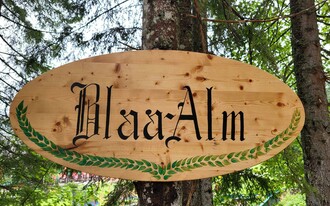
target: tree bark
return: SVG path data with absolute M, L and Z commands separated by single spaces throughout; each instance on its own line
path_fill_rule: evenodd
M 206 32 L 195 28 L 199 23 L 195 20 L 186 16 L 187 14 L 191 14 L 193 7 L 191 0 L 182 0 L 178 1 L 170 0 L 144 0 L 143 5 L 143 20 L 142 43 L 142 49 L 149 49 L 180 50 L 193 51 L 201 51 L 201 44 L 202 40 L 206 46 L 206 42 L 205 38 L 201 38 L 201 32 Z M 211 177 L 207 179 L 190 181 L 174 182 L 134 182 L 135 187 L 139 198 L 139 205 L 148 206 L 190 205 L 195 206 L 212 206 L 212 184 Z
M 292 17 L 292 46 L 294 65 L 297 82 L 298 95 L 301 99 L 305 109 L 306 116 L 305 125 L 302 131 L 302 139 L 304 155 L 305 176 L 307 180 L 314 189 L 307 194 L 307 205 L 330 205 L 330 145 L 330 130 L 328 104 L 326 96 L 325 85 L 326 77 L 323 68 L 321 58 L 321 51 L 317 23 L 316 10 L 313 8 L 302 14 Z M 294 14 L 314 6 L 315 4 L 314 0 L 290 0 L 291 13 Z

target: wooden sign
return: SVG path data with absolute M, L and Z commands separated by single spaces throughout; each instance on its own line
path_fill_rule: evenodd
M 46 158 L 68 167 L 100 175 L 118 178 L 147 181 L 173 181 L 203 178 L 225 174 L 250 167 L 270 158 L 282 150 L 292 142 L 302 129 L 304 122 L 304 109 L 297 95 L 285 84 L 273 76 L 253 66 L 236 61 L 210 55 L 190 52 L 153 50 L 118 53 L 94 57 L 70 63 L 45 73 L 27 84 L 16 96 L 11 106 L 11 121 L 14 131 L 27 145 Z

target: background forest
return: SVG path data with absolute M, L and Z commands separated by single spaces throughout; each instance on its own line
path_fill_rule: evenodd
M 137 196 L 132 182 L 85 174 L 50 162 L 28 148 L 12 131 L 9 119 L 9 108 L 14 96 L 28 81 L 49 70 L 69 62 L 97 55 L 123 51 L 142 49 L 142 0 L 38 0 L 24 1 L 0 0 L 0 205 L 81 205 L 96 200 L 102 205 L 129 205 L 137 202 Z M 207 45 L 202 45 L 204 51 L 216 55 L 234 59 L 254 65 L 272 74 L 297 91 L 297 81 L 294 72 L 291 18 L 316 9 L 324 74 L 329 77 L 330 67 L 330 3 L 326 0 L 316 0 L 314 5 L 305 10 L 295 13 L 290 10 L 290 2 L 286 0 L 194 0 L 192 5 L 200 12 L 195 15 L 185 14 L 185 18 L 198 19 L 203 26 L 194 28 L 197 33 L 204 29 Z M 276 205 L 305 205 L 305 195 L 315 191 L 304 176 L 304 161 L 303 144 L 299 136 L 294 143 L 273 158 L 254 167 L 228 175 L 212 178 L 213 205 L 260 205 L 270 203 Z M 330 96 L 329 78 L 326 87 L 328 103 Z

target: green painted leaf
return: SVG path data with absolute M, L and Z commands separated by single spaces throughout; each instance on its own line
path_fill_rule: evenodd
M 104 161 L 104 158 L 103 158 L 99 156 L 97 156 L 97 159 L 102 162 Z
M 265 148 L 269 147 L 270 143 L 270 141 L 266 141 L 268 142 L 265 142 L 264 146 Z
M 264 153 L 260 151 L 258 151 L 257 154 L 257 156 L 261 156 L 265 154 L 266 153 Z
M 193 166 L 196 168 L 202 167 L 202 165 L 198 163 L 194 163 Z
M 139 165 L 143 165 L 144 163 L 142 161 L 136 160 L 135 162 Z
M 288 129 L 284 129 L 286 130 L 283 132 L 284 135 L 288 133 Z
M 203 160 L 205 156 L 201 156 L 198 158 L 198 162 L 204 161 Z
M 246 150 L 242 152 L 242 156 L 246 156 L 249 151 L 250 150 Z
M 32 135 L 35 137 L 38 135 L 36 131 L 33 129 L 32 130 Z
M 141 171 L 146 169 L 146 167 L 144 166 L 140 166 L 138 170 Z
M 51 150 L 51 154 L 52 154 L 57 157 L 61 155 L 60 154 L 57 150 L 53 150 L 52 152 Z
M 233 157 L 234 153 L 233 151 L 232 153 L 228 154 L 227 158 L 230 159 Z
M 32 137 L 31 133 L 26 130 L 23 130 L 23 131 L 25 135 L 26 136 L 30 138 L 31 137 Z
M 17 107 L 16 110 L 16 116 L 18 120 L 22 119 L 20 118 L 21 114 L 21 112 Z
M 29 139 L 36 144 L 40 143 L 39 142 L 38 139 Z
M 93 161 L 87 161 L 86 165 L 84 166 L 89 166 L 93 165 Z
M 104 159 L 108 162 L 117 162 L 119 161 L 115 161 L 113 157 L 105 157 Z
M 253 155 L 248 155 L 248 158 L 251 159 L 255 159 L 255 156 Z
M 129 164 L 127 167 L 127 169 L 133 168 L 134 166 L 134 164 Z
M 191 170 L 195 169 L 196 168 L 192 165 L 188 165 L 187 167 Z
M 81 160 L 78 158 L 76 158 L 71 161 L 69 162 L 73 163 L 77 163 Z
M 165 174 L 165 170 L 161 167 L 158 168 L 158 173 L 162 175 Z
M 62 147 L 58 147 L 58 151 L 62 154 L 66 154 L 66 153 Z
M 194 163 L 198 160 L 199 156 L 197 156 L 192 159 L 192 163 Z
M 257 149 L 257 151 L 261 151 L 261 146 L 258 146 Z
M 185 165 L 187 158 L 186 158 L 182 160 L 181 166 Z
M 21 121 L 19 121 L 19 125 L 22 130 L 23 130 L 23 128 L 25 125 L 25 123 Z
M 97 161 L 93 163 L 93 166 L 97 166 L 101 165 L 102 162 L 101 161 Z
M 57 148 L 57 146 L 52 142 L 50 142 L 51 146 L 52 149 L 56 150 Z M 77 154 L 78 154 L 78 153 L 77 152 Z
M 241 151 L 237 153 L 236 152 L 235 157 L 239 157 L 242 152 L 243 151 Z
M 175 171 L 180 172 L 185 172 L 181 169 L 179 168 L 175 168 L 174 167 Z
M 206 156 L 204 159 L 204 161 L 209 161 L 212 156 L 213 155 L 208 155 L 210 156 Z
M 217 166 L 224 167 L 224 165 L 219 161 L 215 161 L 215 163 Z
M 240 161 L 239 160 L 235 158 L 233 158 L 230 160 L 232 163 L 236 163 Z
M 146 166 L 151 166 L 151 163 L 148 161 L 143 159 L 142 161 L 143 161 Z
M 200 162 L 201 165 L 206 166 L 208 164 L 205 162 Z
M 274 145 L 271 146 L 273 149 L 276 148 L 280 147 L 278 146 L 274 144 Z
M 50 147 L 46 147 L 42 149 L 45 151 L 49 151 L 48 152 L 52 151 L 52 148 Z
M 124 168 L 127 169 L 128 164 L 127 163 L 116 163 L 116 165 L 119 165 L 119 166 L 115 166 L 115 167 L 119 167 L 119 168 L 124 169 Z M 119 164 L 120 164 L 120 165 Z
M 126 158 L 118 158 L 123 162 L 128 162 L 128 159 Z
M 68 150 L 66 150 L 67 155 L 73 156 L 74 154 L 72 151 Z
M 164 175 L 163 179 L 164 177 L 164 181 L 165 180 L 169 179 L 171 176 L 172 175 Z
M 114 157 L 110 159 L 118 163 L 119 161 L 120 163 L 120 159 Z
M 208 165 L 214 167 L 216 166 L 213 162 L 209 161 L 208 160 Z
M 162 179 L 160 178 L 162 177 L 158 175 L 154 175 L 153 177 L 158 180 Z
M 92 155 L 88 155 L 88 156 L 92 161 L 96 161 L 97 160 L 96 156 Z M 68 150 L 65 151 L 68 152 Z M 67 152 L 67 154 L 68 154 L 68 153 Z
M 109 166 L 109 165 L 110 164 L 106 162 L 102 164 L 98 167 L 105 168 Z
M 166 168 L 167 170 L 171 169 L 171 163 L 168 163 Z
M 169 170 L 168 173 L 168 174 L 172 175 L 177 173 L 177 172 L 173 170 Z
M 213 155 L 211 158 L 212 161 L 213 159 L 213 161 L 217 159 L 219 157 L 217 155 Z
M 153 172 L 152 168 L 148 168 L 142 171 L 143 172 L 150 173 L 152 170 Z
M 225 164 L 226 166 L 231 164 L 228 160 L 224 160 L 223 162 L 224 166 Z
M 24 107 L 26 108 L 23 108 L 21 112 L 23 113 L 21 114 L 25 114 L 27 111 L 28 107 Z
M 175 168 L 178 162 L 176 161 L 175 160 L 172 164 L 172 168 Z
M 46 143 L 48 145 L 49 144 L 49 140 L 46 138 L 44 138 L 45 145 Z M 38 134 L 39 134 L 39 133 L 38 132 Z
M 248 160 L 246 157 L 247 156 L 241 156 L 240 159 L 241 161 Z
M 24 101 L 25 100 L 21 101 L 17 107 L 17 109 L 21 111 L 23 109 L 24 105 Z
M 43 143 L 39 143 L 41 142 L 37 143 L 38 146 L 42 148 L 47 147 L 45 146 L 48 146 Z
M 79 162 L 78 163 L 79 165 L 84 166 L 86 164 L 87 160 L 84 158 Z

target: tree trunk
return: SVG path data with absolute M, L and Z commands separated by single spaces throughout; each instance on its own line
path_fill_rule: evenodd
M 297 82 L 298 94 L 301 99 L 305 109 L 306 116 L 305 125 L 302 131 L 302 139 L 304 155 L 305 175 L 307 180 L 314 189 L 307 194 L 307 205 L 330 205 L 330 136 L 329 113 L 327 106 L 328 105 L 326 96 L 325 85 L 326 77 L 324 73 L 321 60 L 319 36 L 317 25 L 316 13 L 315 8 L 301 14 L 292 17 L 292 44 L 294 65 Z M 294 14 L 312 7 L 315 5 L 314 0 L 290 0 L 291 13 Z
M 206 39 L 200 36 L 206 36 L 200 32 L 205 32 L 206 29 L 202 30 L 196 28 L 196 25 L 199 25 L 197 21 L 186 16 L 186 14 L 191 14 L 192 8 L 194 8 L 190 0 L 182 0 L 178 1 L 168 0 L 144 0 L 143 5 L 143 20 L 142 43 L 143 49 L 185 50 L 188 51 L 202 51 L 202 45 L 206 45 Z M 148 206 L 188 205 L 203 206 L 212 206 L 212 184 L 211 177 L 207 179 L 190 181 L 174 182 L 134 182 L 135 187 L 139 198 L 139 205 Z

